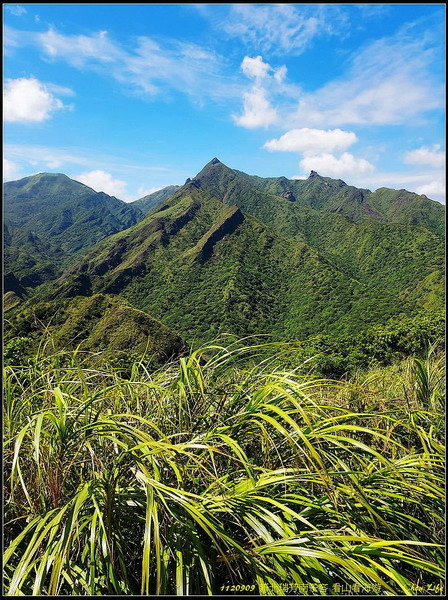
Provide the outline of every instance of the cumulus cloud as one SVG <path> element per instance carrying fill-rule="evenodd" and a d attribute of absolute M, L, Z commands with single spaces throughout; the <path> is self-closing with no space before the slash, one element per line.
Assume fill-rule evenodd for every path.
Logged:
<path fill-rule="evenodd" d="M 441 201 L 445 199 L 445 183 L 441 180 L 435 180 L 423 185 L 416 188 L 416 193 L 423 194 L 432 199 L 436 199 Z"/>
<path fill-rule="evenodd" d="M 272 69 L 270 65 L 264 62 L 261 56 L 257 56 L 254 58 L 247 56 L 245 56 L 241 64 L 241 69 L 245 75 L 250 78 L 259 79 L 265 78 Z"/>
<path fill-rule="evenodd" d="M 273 67 L 260 56 L 253 57 L 245 56 L 241 64 L 241 70 L 253 82 L 250 88 L 242 93 L 243 103 L 243 111 L 241 115 L 231 115 L 237 125 L 248 128 L 266 127 L 280 121 L 280 116 L 271 99 L 281 94 L 284 98 L 297 96 L 297 87 L 285 82 L 287 71 L 286 66 Z"/>
<path fill-rule="evenodd" d="M 267 91 L 263 88 L 255 85 L 251 90 L 243 93 L 243 113 L 239 116 L 233 114 L 233 119 L 236 124 L 249 129 L 260 127 L 267 127 L 278 120 L 278 114 L 275 108 L 272 107 L 267 95 Z"/>
<path fill-rule="evenodd" d="M 50 118 L 55 111 L 66 108 L 60 99 L 59 99 L 50 92 L 47 85 L 33 78 L 6 79 L 3 98 L 4 106 L 4 120 L 8 122 L 36 123 L 44 121 Z"/>
<path fill-rule="evenodd" d="M 6 158 L 3 158 L 3 180 L 8 181 L 16 179 L 19 177 L 20 167 L 15 163 Z"/>
<path fill-rule="evenodd" d="M 410 151 L 405 154 L 405 162 L 409 164 L 429 165 L 435 168 L 445 166 L 445 152 L 440 150 L 440 144 L 436 144 L 431 147 L 422 147 L 416 150 Z"/>
<path fill-rule="evenodd" d="M 74 179 L 83 183 L 98 192 L 103 192 L 121 199 L 127 198 L 127 194 L 126 190 L 127 184 L 126 182 L 118 179 L 114 179 L 112 175 L 102 170 L 93 170 L 73 176 Z"/>
<path fill-rule="evenodd" d="M 325 176 L 338 177 L 346 175 L 363 175 L 375 170 L 374 165 L 365 159 L 357 157 L 350 153 L 344 152 L 339 155 L 333 154 L 345 150 L 353 144 L 358 141 L 356 134 L 352 132 L 339 129 L 327 130 L 304 128 L 290 130 L 279 138 L 268 140 L 263 147 L 270 151 L 283 151 L 300 152 L 303 156 L 298 164 L 304 172 L 314 170 Z M 303 178 L 303 175 L 298 175 L 293 178 Z"/>
<path fill-rule="evenodd" d="M 268 140 L 263 147 L 268 150 L 273 151 L 295 151 L 304 153 L 306 155 L 315 155 L 324 152 L 330 152 L 341 151 L 346 149 L 358 140 L 357 136 L 352 132 L 339 129 L 327 130 L 304 128 L 290 130 L 279 138 Z"/>
<path fill-rule="evenodd" d="M 375 168 L 373 164 L 362 158 L 358 158 L 349 152 L 344 152 L 341 156 L 337 157 L 329 153 L 324 153 L 313 156 L 306 156 L 299 162 L 301 169 L 308 171 L 314 170 L 323 176 L 338 177 L 343 175 L 364 174 L 372 172 Z"/>
<path fill-rule="evenodd" d="M 441 79 L 436 72 L 443 59 L 440 55 L 440 41 L 433 32 L 424 35 L 408 25 L 395 35 L 380 39 L 366 45 L 346 59 L 342 74 L 313 91 L 302 90 L 297 87 L 288 94 L 280 93 L 280 88 L 275 89 L 273 71 L 259 56 L 245 61 L 245 72 L 253 76 L 257 74 L 255 83 L 269 90 L 272 106 L 280 116 L 279 121 L 286 129 L 306 127 L 320 129 L 356 125 L 396 125 L 413 123 L 422 124 L 427 113 L 444 109 L 444 89 Z M 285 89 L 286 71 L 282 84 Z"/>

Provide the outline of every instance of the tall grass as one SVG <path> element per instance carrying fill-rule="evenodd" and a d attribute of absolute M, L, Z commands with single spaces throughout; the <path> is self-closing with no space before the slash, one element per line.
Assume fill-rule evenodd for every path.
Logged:
<path fill-rule="evenodd" d="M 152 373 L 144 359 L 133 364 L 126 376 L 113 368 L 93 369 L 82 352 L 59 353 L 5 369 L 5 421 L 6 547 L 4 562 L 7 595 L 218 594 L 234 589 L 240 593 L 283 594 L 285 585 L 312 586 L 313 594 L 336 594 L 340 586 L 353 585 L 363 593 L 415 595 L 416 588 L 439 584 L 443 575 L 443 456 L 440 396 L 434 395 L 434 377 L 425 384 L 416 363 L 402 380 L 414 392 L 412 407 L 404 394 L 390 402 L 371 388 L 371 379 L 357 384 L 347 383 L 308 379 L 299 368 L 285 371 L 277 366 L 275 346 L 213 345 L 202 348 Z M 429 356 L 427 367 L 434 370 L 434 357 Z"/>

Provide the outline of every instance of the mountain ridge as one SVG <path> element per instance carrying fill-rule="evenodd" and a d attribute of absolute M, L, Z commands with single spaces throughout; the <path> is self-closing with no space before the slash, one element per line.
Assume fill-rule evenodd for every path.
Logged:
<path fill-rule="evenodd" d="M 173 192 L 169 190 L 134 223 L 84 248 L 58 274 L 36 289 L 34 301 L 73 299 L 101 294 L 115 294 L 179 332 L 189 342 L 195 339 L 205 341 L 218 332 L 239 335 L 266 333 L 284 338 L 302 339 L 322 331 L 347 335 L 400 314 L 415 314 L 420 308 L 439 309 L 443 301 L 443 243 L 440 233 L 441 206 L 426 222 L 422 211 L 427 199 L 397 190 L 390 194 L 382 187 L 378 194 L 312 172 L 307 180 L 289 180 L 285 178 L 260 178 L 229 168 L 215 157 L 196 175 Z M 413 224 L 397 222 L 397 206 L 405 204 L 407 209 L 405 220 L 414 220 Z M 15 295 L 9 299 L 15 310 L 21 298 Z"/>

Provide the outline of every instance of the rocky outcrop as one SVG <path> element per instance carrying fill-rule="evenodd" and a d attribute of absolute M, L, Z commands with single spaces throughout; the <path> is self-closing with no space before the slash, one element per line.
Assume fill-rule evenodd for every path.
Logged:
<path fill-rule="evenodd" d="M 296 200 L 296 199 L 294 195 L 290 190 L 285 190 L 281 195 L 283 198 L 292 202 L 295 202 Z"/>

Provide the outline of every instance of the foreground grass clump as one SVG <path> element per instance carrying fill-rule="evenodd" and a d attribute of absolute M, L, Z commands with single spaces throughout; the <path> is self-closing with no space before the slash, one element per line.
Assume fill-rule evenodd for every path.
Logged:
<path fill-rule="evenodd" d="M 359 594 L 408 595 L 440 585 L 443 574 L 443 461 L 440 363 L 434 357 L 408 363 L 403 371 L 344 383 L 310 379 L 300 368 L 286 372 L 278 368 L 274 345 L 271 358 L 265 356 L 270 346 L 246 347 L 236 344 L 226 347 L 209 345 L 156 371 L 148 371 L 145 361 L 135 362 L 127 374 L 111 368 L 94 369 L 80 353 L 60 353 L 5 369 L 5 423 L 6 549 L 4 557 L 5 590 L 8 595 L 203 594 L 235 593 L 283 594 L 287 588 L 294 593 L 336 594 L 350 586 Z"/>

